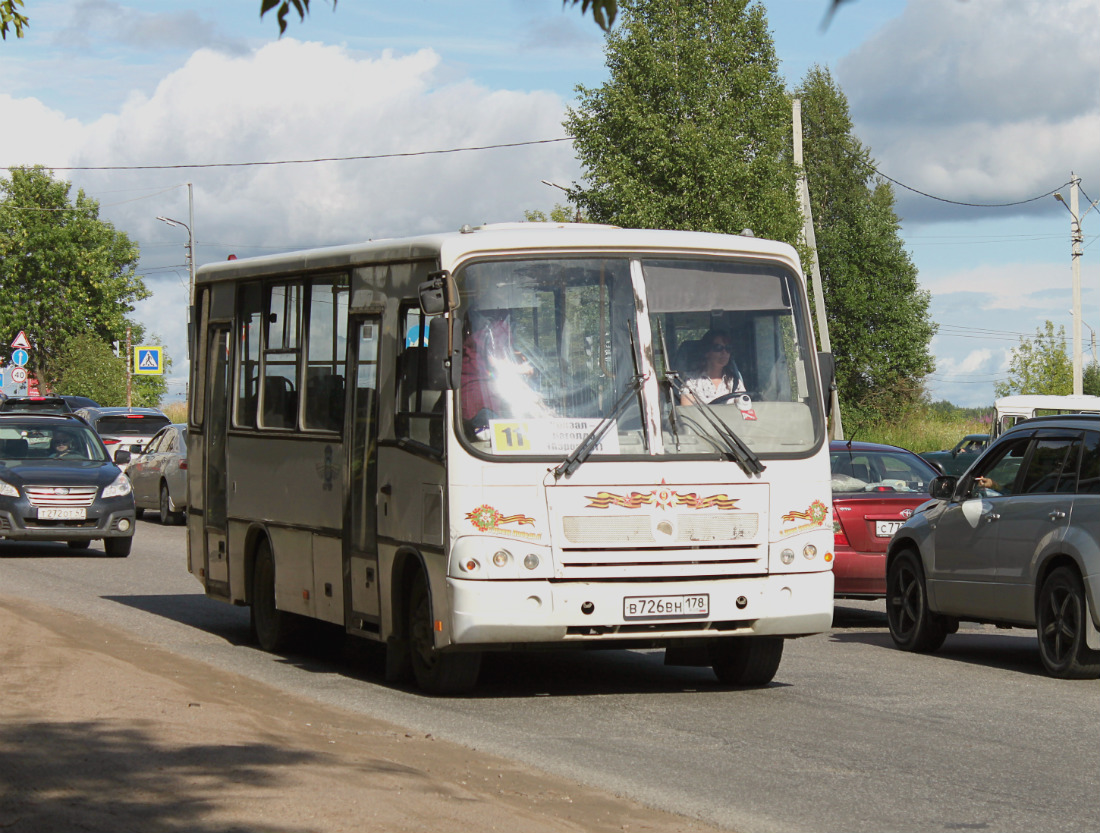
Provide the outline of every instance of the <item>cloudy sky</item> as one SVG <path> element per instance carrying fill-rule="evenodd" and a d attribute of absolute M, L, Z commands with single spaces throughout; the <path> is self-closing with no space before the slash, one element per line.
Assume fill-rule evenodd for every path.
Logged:
<path fill-rule="evenodd" d="M 417 152 L 560 139 L 562 119 L 578 84 L 593 87 L 605 81 L 601 34 L 591 20 L 556 0 L 341 0 L 335 9 L 319 0 L 304 25 L 293 18 L 282 40 L 273 16 L 259 20 L 259 0 L 26 0 L 27 37 L 0 42 L 0 167 L 43 163 L 100 201 L 104 215 L 141 245 L 141 271 L 155 295 L 138 309 L 138 318 L 162 338 L 180 374 L 170 380 L 173 397 L 185 394 L 186 232 L 155 220 L 160 215 L 188 222 L 187 182 L 193 183 L 197 261 L 456 228 L 463 224 L 521 219 L 524 209 L 550 209 L 563 195 L 540 180 L 569 184 L 581 175 L 568 141 L 450 154 L 409 155 Z M 858 136 L 870 147 L 880 171 L 895 180 L 904 241 L 932 298 L 937 369 L 929 381 L 932 397 L 974 406 L 992 403 L 994 382 L 1005 379 L 1010 349 L 1049 319 L 1072 334 L 1070 213 L 1052 197 L 1075 173 L 1082 178 L 1082 211 L 1100 192 L 1100 0 L 848 0 L 823 29 L 827 0 L 771 0 L 765 3 L 787 85 L 794 86 L 813 63 L 829 67 L 849 98 Z M 1090 358 L 1089 327 L 1100 327 L 1100 213 L 1094 210 L 1083 218 L 1084 350 Z M 335 158 L 353 160 L 238 167 L 200 167 L 229 163 Z"/>

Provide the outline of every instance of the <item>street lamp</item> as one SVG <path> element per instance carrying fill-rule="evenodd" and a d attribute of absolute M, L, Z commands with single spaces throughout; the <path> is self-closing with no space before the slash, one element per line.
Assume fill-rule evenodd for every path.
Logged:
<path fill-rule="evenodd" d="M 539 181 L 545 185 L 560 189 L 568 195 L 570 194 L 570 189 L 557 183 L 543 179 Z M 574 222 L 581 223 L 581 211 L 579 205 L 578 205 L 575 212 Z"/>
<path fill-rule="evenodd" d="M 195 277 L 194 254 L 194 242 L 191 228 L 187 223 L 162 216 L 157 216 L 156 219 L 170 225 L 184 228 L 188 234 L 188 240 L 187 249 L 189 273 L 189 308 L 194 302 L 194 289 Z"/>

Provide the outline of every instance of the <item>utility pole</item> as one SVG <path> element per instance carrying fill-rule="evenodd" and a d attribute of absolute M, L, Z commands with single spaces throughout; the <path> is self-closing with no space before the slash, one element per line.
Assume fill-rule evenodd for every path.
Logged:
<path fill-rule="evenodd" d="M 1080 396 L 1083 392 L 1082 322 L 1080 260 L 1082 253 L 1082 245 L 1081 215 L 1079 211 L 1079 190 L 1080 178 L 1071 171 L 1070 190 L 1070 202 L 1068 207 L 1061 193 L 1054 193 L 1055 198 L 1065 206 L 1071 215 L 1071 232 L 1073 327 L 1073 393 Z M 1086 214 L 1098 204 L 1094 200 L 1086 210 Z"/>
<path fill-rule="evenodd" d="M 1079 213 L 1079 188 L 1080 178 L 1071 172 L 1070 211 L 1071 217 L 1072 286 L 1074 311 L 1073 330 L 1074 351 L 1073 360 L 1073 395 L 1083 395 L 1082 331 L 1081 324 L 1082 318 L 1080 264 L 1082 235 Z"/>
<path fill-rule="evenodd" d="M 818 331 L 823 351 L 831 353 L 831 349 L 818 254 L 814 229 L 808 184 L 803 165 L 801 106 L 800 99 L 793 99 L 793 127 L 794 159 L 798 173 L 798 190 L 803 220 L 803 231 L 804 239 L 812 254 L 812 266 L 811 270 L 815 303 L 815 311 Z M 832 439 L 844 439 L 838 392 L 835 383 L 830 392 L 830 422 Z"/>
<path fill-rule="evenodd" d="M 126 331 L 125 349 L 126 363 L 126 380 L 127 402 L 127 408 L 132 408 L 132 366 L 133 360 L 131 340 L 131 327 L 127 326 Z"/>

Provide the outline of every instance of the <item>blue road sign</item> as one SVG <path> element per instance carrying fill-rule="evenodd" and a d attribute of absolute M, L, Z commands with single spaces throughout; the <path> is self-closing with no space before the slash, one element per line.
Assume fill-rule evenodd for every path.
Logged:
<path fill-rule="evenodd" d="M 163 374 L 162 347 L 158 346 L 143 346 L 135 347 L 135 365 L 134 374 L 157 375 Z"/>
<path fill-rule="evenodd" d="M 26 365 L 29 359 L 29 354 L 27 350 L 20 348 L 13 351 L 11 359 L 13 364 L 17 366 L 22 367 Z"/>

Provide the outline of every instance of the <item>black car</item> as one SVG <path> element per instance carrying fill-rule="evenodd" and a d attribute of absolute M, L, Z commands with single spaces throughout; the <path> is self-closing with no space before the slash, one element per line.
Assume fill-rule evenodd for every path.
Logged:
<path fill-rule="evenodd" d="M 73 415 L 50 415 L 0 414 L 0 538 L 29 541 L 65 541 L 74 549 L 87 548 L 93 540 L 103 539 L 107 556 L 124 557 L 130 553 L 135 526 L 135 505 L 130 481 L 110 457 L 98 436 L 80 419 Z M 129 462 L 129 451 L 120 451 L 116 454 L 119 464 Z"/>
<path fill-rule="evenodd" d="M 65 414 L 73 412 L 69 404 L 62 396 L 11 396 L 0 402 L 0 413 Z"/>

